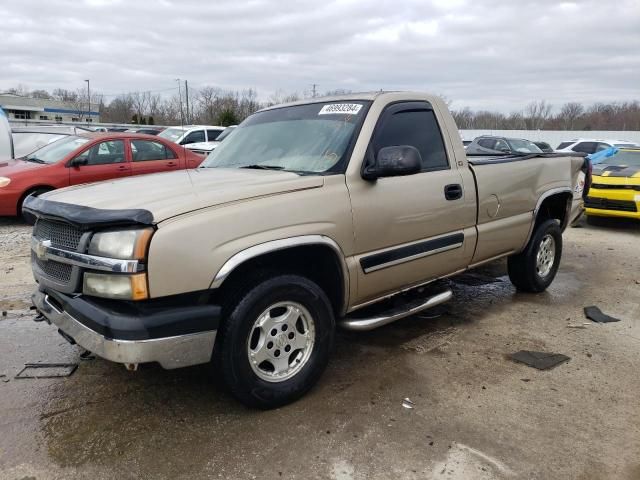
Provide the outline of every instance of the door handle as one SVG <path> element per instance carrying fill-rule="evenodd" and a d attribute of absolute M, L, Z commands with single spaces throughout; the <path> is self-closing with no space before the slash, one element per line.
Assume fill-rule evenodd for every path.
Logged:
<path fill-rule="evenodd" d="M 126 166 L 122 165 L 120 166 L 119 166 L 117 170 L 121 171 L 125 171 L 127 168 Z"/>
<path fill-rule="evenodd" d="M 444 187 L 444 192 L 446 200 L 456 200 L 462 198 L 463 194 L 463 187 L 459 184 L 449 184 Z"/>
<path fill-rule="evenodd" d="M 167 165 L 169 167 L 174 167 L 178 165 L 174 162 L 168 162 Z"/>

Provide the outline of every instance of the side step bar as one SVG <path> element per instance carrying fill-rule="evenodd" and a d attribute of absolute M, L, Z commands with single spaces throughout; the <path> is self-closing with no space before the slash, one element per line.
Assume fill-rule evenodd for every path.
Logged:
<path fill-rule="evenodd" d="M 356 331 L 368 331 L 409 316 L 443 303 L 451 299 L 453 294 L 449 288 L 448 290 L 426 298 L 420 298 L 409 302 L 399 307 L 386 311 L 380 313 L 372 317 L 366 318 L 359 318 L 352 316 L 347 316 L 341 320 L 340 325 L 346 329 Z"/>

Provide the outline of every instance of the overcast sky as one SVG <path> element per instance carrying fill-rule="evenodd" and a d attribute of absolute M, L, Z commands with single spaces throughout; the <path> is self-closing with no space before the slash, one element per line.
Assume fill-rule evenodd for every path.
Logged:
<path fill-rule="evenodd" d="M 81 88 L 88 77 L 93 90 L 107 94 L 143 90 L 171 92 L 177 78 L 188 79 L 192 88 L 209 85 L 232 89 L 255 88 L 265 100 L 277 89 L 302 93 L 316 83 L 320 92 L 344 88 L 355 91 L 413 89 L 441 94 L 452 100 L 455 108 L 466 106 L 505 111 L 519 109 L 532 100 L 545 99 L 557 106 L 568 101 L 586 102 L 640 99 L 640 0 L 558 2 L 553 0 L 406 0 L 282 1 L 74 0 L 3 0 L 0 4 L 0 90 L 21 84 L 32 89 Z"/>

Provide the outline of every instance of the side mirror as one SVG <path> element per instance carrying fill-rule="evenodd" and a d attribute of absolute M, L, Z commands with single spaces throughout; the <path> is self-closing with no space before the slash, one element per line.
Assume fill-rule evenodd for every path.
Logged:
<path fill-rule="evenodd" d="M 384 147 L 380 149 L 373 165 L 366 166 L 362 173 L 362 177 L 366 180 L 375 180 L 382 177 L 404 176 L 419 173 L 421 169 L 421 165 L 422 161 L 420 152 L 415 147 L 406 145 L 394 146 Z"/>
<path fill-rule="evenodd" d="M 77 167 L 88 164 L 88 160 L 87 158 L 75 157 L 77 158 L 73 158 L 69 163 L 69 166 L 73 167 Z"/>

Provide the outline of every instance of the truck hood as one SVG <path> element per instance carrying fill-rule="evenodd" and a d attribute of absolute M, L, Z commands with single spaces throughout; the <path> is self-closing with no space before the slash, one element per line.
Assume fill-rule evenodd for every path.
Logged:
<path fill-rule="evenodd" d="M 105 210 L 121 210 L 142 209 L 151 212 L 155 223 L 182 214 L 199 209 L 271 195 L 321 187 L 324 181 L 322 176 L 301 176 L 295 173 L 264 170 L 208 168 L 193 169 L 131 177 L 88 185 L 80 185 L 50 192 L 40 197 L 47 200 Z"/>

